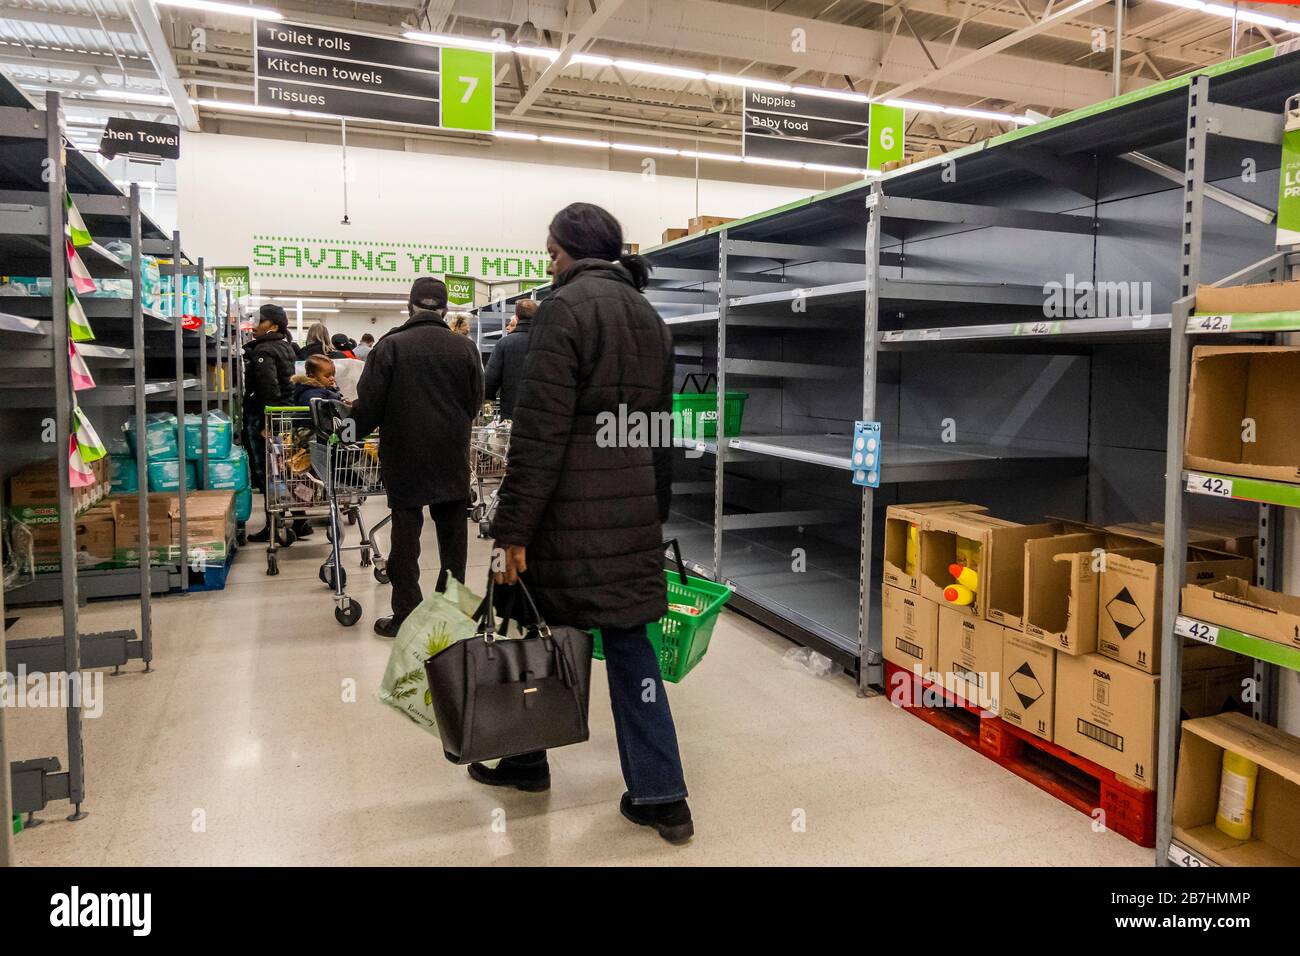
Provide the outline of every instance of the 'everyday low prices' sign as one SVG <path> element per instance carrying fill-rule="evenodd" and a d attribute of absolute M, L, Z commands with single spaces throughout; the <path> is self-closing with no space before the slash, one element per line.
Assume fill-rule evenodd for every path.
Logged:
<path fill-rule="evenodd" d="M 1278 212 L 1278 229 L 1277 246 L 1284 247 L 1300 245 L 1300 94 L 1288 101 L 1286 129 L 1284 133 L 1280 179 L 1280 190 Z"/>

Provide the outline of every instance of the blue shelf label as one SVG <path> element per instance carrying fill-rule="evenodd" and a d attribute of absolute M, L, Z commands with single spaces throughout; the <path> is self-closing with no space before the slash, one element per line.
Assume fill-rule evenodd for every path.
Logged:
<path fill-rule="evenodd" d="M 853 483 L 861 487 L 878 488 L 880 484 L 880 475 L 882 446 L 880 421 L 856 421 L 851 455 Z"/>

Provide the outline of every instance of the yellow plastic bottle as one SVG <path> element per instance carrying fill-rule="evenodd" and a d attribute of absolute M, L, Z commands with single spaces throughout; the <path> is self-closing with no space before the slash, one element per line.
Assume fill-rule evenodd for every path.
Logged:
<path fill-rule="evenodd" d="M 955 553 L 956 563 L 978 572 L 979 566 L 980 547 L 979 543 L 958 535 L 955 542 Z"/>
<path fill-rule="evenodd" d="M 1253 761 L 1225 749 L 1223 756 L 1218 808 L 1215 820 L 1216 828 L 1234 839 L 1247 840 L 1251 838 L 1253 810 L 1259 766 Z"/>
<path fill-rule="evenodd" d="M 917 525 L 910 522 L 908 526 L 905 555 L 905 572 L 908 577 L 916 578 L 917 573 L 917 563 L 919 547 L 919 537 Z"/>
<path fill-rule="evenodd" d="M 944 598 L 948 603 L 959 606 L 966 606 L 970 605 L 974 602 L 975 592 L 960 583 L 948 585 L 944 591 Z"/>

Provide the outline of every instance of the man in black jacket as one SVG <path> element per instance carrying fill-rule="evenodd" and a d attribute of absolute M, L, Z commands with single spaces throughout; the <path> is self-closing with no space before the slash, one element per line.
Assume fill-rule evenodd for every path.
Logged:
<path fill-rule="evenodd" d="M 295 372 L 296 350 L 289 338 L 287 317 L 283 307 L 267 302 L 259 310 L 259 321 L 252 338 L 244 347 L 245 385 L 243 400 L 243 442 L 249 461 L 253 485 L 265 495 L 265 408 L 288 403 L 292 390 L 291 379 Z M 249 541 L 264 542 L 269 540 L 270 524 L 269 519 L 262 530 L 248 537 Z"/>
<path fill-rule="evenodd" d="M 449 573 L 464 582 L 468 552 L 469 446 L 472 423 L 482 407 L 483 375 L 477 348 L 470 339 L 453 333 L 443 322 L 447 304 L 447 288 L 441 281 L 427 277 L 415 280 L 409 299 L 410 320 L 382 337 L 368 355 L 358 386 L 358 397 L 351 410 L 360 436 L 379 426 L 381 472 L 393 518 L 391 551 L 387 567 L 392 586 L 392 616 L 375 621 L 375 633 L 394 638 L 403 621 L 423 600 L 419 580 L 420 536 L 423 524 L 423 508 L 427 507 L 437 529 L 440 562 L 439 589 Z"/>
<path fill-rule="evenodd" d="M 485 373 L 485 398 L 490 401 L 500 395 L 500 410 L 502 419 L 513 419 L 517 392 L 529 343 L 532 319 L 537 310 L 538 302 L 532 299 L 522 299 L 515 304 L 515 320 L 512 324 L 513 328 L 496 343 Z"/>
<path fill-rule="evenodd" d="M 672 333 L 641 293 L 649 271 L 639 256 L 622 256 L 622 228 L 605 209 L 576 202 L 554 217 L 546 244 L 552 258 L 553 294 L 538 308 L 516 398 L 508 466 L 492 527 L 503 568 L 496 580 L 513 584 L 522 572 L 547 623 L 601 629 L 612 709 L 626 789 L 619 809 L 633 823 L 652 827 L 672 843 L 688 841 L 694 833 L 674 724 L 648 628 L 667 612 L 662 524 L 670 512 L 672 467 L 671 409 L 674 378 Z M 481 783 L 538 792 L 549 788 L 550 774 L 544 751 L 503 759 L 496 768 L 471 763 L 469 775 Z"/>

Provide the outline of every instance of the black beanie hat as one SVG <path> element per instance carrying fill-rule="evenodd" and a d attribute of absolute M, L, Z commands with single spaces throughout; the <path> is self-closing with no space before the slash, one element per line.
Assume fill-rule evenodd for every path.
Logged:
<path fill-rule="evenodd" d="M 411 288 L 408 301 L 413 311 L 437 311 L 446 309 L 448 300 L 448 293 L 446 285 L 440 280 L 432 277 L 422 277 L 415 280 Z"/>
<path fill-rule="evenodd" d="M 565 207 L 556 214 L 550 224 L 549 231 L 552 237 L 574 260 L 589 259 L 598 259 L 612 262 L 621 259 L 623 248 L 623 235 L 620 223 L 606 210 L 593 204 L 578 202 Z"/>
<path fill-rule="evenodd" d="M 288 326 L 288 320 L 285 310 L 281 307 L 272 303 L 266 303 L 261 306 L 259 310 L 259 318 L 262 320 L 268 320 L 276 324 L 280 328 L 285 330 Z"/>

